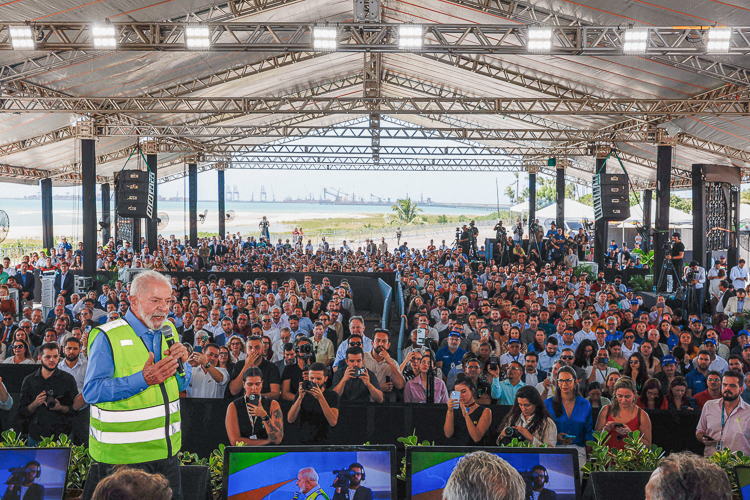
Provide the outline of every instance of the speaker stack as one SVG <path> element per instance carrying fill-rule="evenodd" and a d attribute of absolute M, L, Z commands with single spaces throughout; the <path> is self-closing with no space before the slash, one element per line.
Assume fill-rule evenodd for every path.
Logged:
<path fill-rule="evenodd" d="M 155 175 L 149 171 L 137 170 L 122 170 L 115 176 L 116 202 L 117 216 L 125 218 L 151 218 L 153 214 L 155 195 Z"/>
<path fill-rule="evenodd" d="M 603 219 L 610 221 L 623 221 L 630 217 L 629 192 L 629 184 L 627 174 L 608 174 L 602 173 L 594 175 L 593 182 L 593 202 L 595 218 L 597 221 Z"/>

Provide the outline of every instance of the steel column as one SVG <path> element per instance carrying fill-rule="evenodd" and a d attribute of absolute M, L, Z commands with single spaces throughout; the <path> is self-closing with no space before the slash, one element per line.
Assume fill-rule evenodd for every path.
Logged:
<path fill-rule="evenodd" d="M 96 205 L 96 172 L 95 139 L 81 139 L 81 159 L 82 199 L 83 251 L 83 275 L 89 277 L 95 277 L 96 271 L 97 232 Z"/>
<path fill-rule="evenodd" d="M 644 190 L 643 203 L 643 226 L 646 235 L 643 240 L 642 249 L 643 251 L 647 252 L 651 250 L 651 244 L 650 239 L 652 222 L 651 219 L 651 211 L 653 194 L 653 190 Z"/>
<path fill-rule="evenodd" d="M 102 218 L 101 220 L 103 224 L 102 231 L 102 245 L 106 246 L 109 241 L 111 233 L 111 220 L 110 197 L 110 183 L 103 183 L 101 186 L 101 196 Z"/>
<path fill-rule="evenodd" d="M 47 250 L 54 247 L 53 211 L 52 190 L 52 180 L 48 178 L 40 181 L 41 194 L 42 210 L 43 238 L 43 247 Z"/>
<path fill-rule="evenodd" d="M 705 268 L 710 259 L 706 252 L 706 191 L 705 186 L 706 180 L 702 164 L 692 164 L 692 189 L 693 211 L 693 228 L 692 237 L 693 259 L 699 262 L 699 265 Z"/>
<path fill-rule="evenodd" d="M 663 246 L 670 241 L 669 228 L 669 213 L 671 189 L 671 171 L 673 160 L 673 146 L 667 145 L 659 145 L 657 149 L 656 192 L 656 214 L 654 228 L 654 279 L 657 280 L 663 268 L 665 253 Z M 676 270 L 681 276 L 681 270 Z M 660 292 L 664 290 L 657 290 Z"/>
<path fill-rule="evenodd" d="M 556 166 L 556 190 L 557 198 L 556 223 L 558 228 L 564 228 L 565 214 L 565 170 L 563 165 L 557 165 L 555 157 L 549 160 L 549 166 Z"/>
<path fill-rule="evenodd" d="M 197 163 L 188 163 L 189 180 L 188 184 L 189 188 L 188 198 L 189 210 L 189 224 L 190 230 L 189 243 L 192 248 L 196 248 L 198 239 L 197 234 Z"/>
<path fill-rule="evenodd" d="M 141 226 L 142 218 L 132 218 L 132 245 L 135 252 L 140 252 L 142 248 L 141 245 L 141 239 L 142 233 Z"/>
<path fill-rule="evenodd" d="M 535 169 L 529 169 L 529 224 L 536 220 L 536 189 L 537 175 Z"/>
<path fill-rule="evenodd" d="M 219 237 L 223 239 L 225 234 L 225 224 L 226 220 L 225 211 L 225 202 L 226 198 L 225 189 L 225 173 L 223 169 L 217 169 L 218 181 L 218 213 Z"/>
<path fill-rule="evenodd" d="M 149 253 L 153 254 L 158 248 L 158 211 L 157 204 L 158 188 L 155 189 L 154 197 L 152 217 L 146 219 L 146 224 L 147 228 L 146 233 L 146 239 Z M 146 154 L 146 162 L 150 171 L 155 175 L 157 175 L 157 154 Z"/>
<path fill-rule="evenodd" d="M 603 218 L 595 221 L 594 248 L 594 260 L 598 265 L 600 270 L 604 270 L 604 259 L 607 246 L 608 220 Z M 605 166 L 606 158 L 596 157 L 596 172 L 600 172 Z"/>

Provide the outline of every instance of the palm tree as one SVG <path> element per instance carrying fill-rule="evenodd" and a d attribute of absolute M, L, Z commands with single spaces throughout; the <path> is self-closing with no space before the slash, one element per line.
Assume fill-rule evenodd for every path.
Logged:
<path fill-rule="evenodd" d="M 398 199 L 394 205 L 391 208 L 394 213 L 386 215 L 386 222 L 390 224 L 409 225 L 421 225 L 426 224 L 426 218 L 418 214 L 422 211 L 415 202 L 408 198 L 405 199 Z"/>
<path fill-rule="evenodd" d="M 750 204 L 750 189 L 741 192 L 741 203 Z"/>

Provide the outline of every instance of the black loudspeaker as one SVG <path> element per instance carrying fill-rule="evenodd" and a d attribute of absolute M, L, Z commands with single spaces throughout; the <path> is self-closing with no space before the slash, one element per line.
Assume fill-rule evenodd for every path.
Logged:
<path fill-rule="evenodd" d="M 155 197 L 155 175 L 149 171 L 133 170 L 123 170 L 116 174 L 115 181 L 116 207 L 118 216 L 129 218 L 151 218 L 153 214 L 154 201 Z"/>
<path fill-rule="evenodd" d="M 595 220 L 605 219 L 609 221 L 623 221 L 630 217 L 629 198 L 629 184 L 627 175 L 623 174 L 596 174 L 593 180 L 593 200 Z"/>
<path fill-rule="evenodd" d="M 583 496 L 584 500 L 645 500 L 645 488 L 651 476 L 651 472 L 631 471 L 627 472 L 601 472 L 593 473 L 590 478 Z"/>
<path fill-rule="evenodd" d="M 191 465 L 187 466 L 180 466 L 181 483 L 182 487 L 184 500 L 211 500 L 213 497 L 210 484 L 210 469 L 206 466 Z M 100 470 L 100 464 L 96 463 L 92 463 L 89 469 L 89 473 L 85 483 L 82 496 L 82 500 L 91 500 L 94 492 L 99 482 L 103 477 L 104 472 Z"/>

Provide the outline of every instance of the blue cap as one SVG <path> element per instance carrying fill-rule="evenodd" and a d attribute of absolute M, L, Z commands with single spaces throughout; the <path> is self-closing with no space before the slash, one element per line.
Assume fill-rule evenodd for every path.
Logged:
<path fill-rule="evenodd" d="M 697 322 L 702 323 L 701 319 L 699 318 L 692 318 L 691 320 L 691 324 Z"/>
<path fill-rule="evenodd" d="M 677 362 L 675 357 L 671 355 L 667 355 L 662 358 L 661 363 L 662 366 L 669 364 L 676 364 Z"/>
<path fill-rule="evenodd" d="M 716 339 L 712 338 L 707 338 L 704 343 L 704 345 L 707 344 L 711 343 L 715 345 L 717 345 L 717 343 Z"/>
<path fill-rule="evenodd" d="M 743 350 L 747 348 L 750 348 L 750 343 L 745 344 L 743 346 Z"/>
<path fill-rule="evenodd" d="M 633 289 L 632 288 L 628 288 L 627 291 L 629 293 L 633 292 Z"/>
<path fill-rule="evenodd" d="M 747 330 L 740 330 L 737 335 L 737 336 L 746 335 L 750 336 L 750 332 Z"/>
<path fill-rule="evenodd" d="M 508 340 L 508 345 L 515 344 L 521 344 L 521 341 L 518 339 L 513 338 Z"/>
<path fill-rule="evenodd" d="M 638 301 L 634 299 L 630 301 L 630 304 L 633 305 L 639 305 Z"/>
<path fill-rule="evenodd" d="M 457 331 L 454 330 L 449 333 L 448 337 L 461 337 L 461 334 Z"/>

